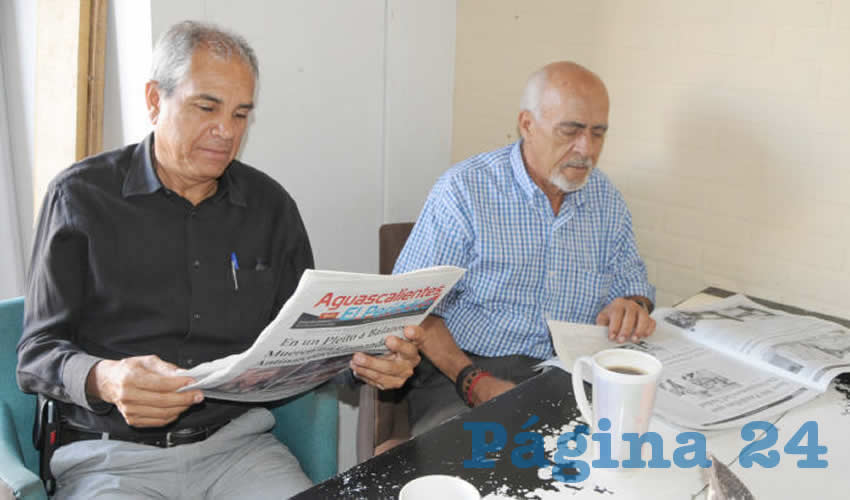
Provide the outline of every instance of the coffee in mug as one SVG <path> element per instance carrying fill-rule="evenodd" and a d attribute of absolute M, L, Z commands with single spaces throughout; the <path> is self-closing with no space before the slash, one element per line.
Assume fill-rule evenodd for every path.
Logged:
<path fill-rule="evenodd" d="M 610 432 L 611 458 L 620 462 L 630 459 L 631 453 L 629 443 L 622 441 L 622 434 L 629 433 L 643 434 L 647 432 L 654 405 L 657 384 L 662 368 L 662 363 L 651 354 L 624 348 L 602 350 L 592 356 L 583 356 L 576 360 L 572 374 L 572 381 L 575 398 L 584 420 L 588 423 L 593 432 Z M 589 404 L 584 390 L 583 375 L 590 368 L 593 393 L 593 405 Z M 603 417 L 610 422 L 610 427 L 599 429 L 598 424 Z"/>
<path fill-rule="evenodd" d="M 613 372 L 630 375 L 646 375 L 647 373 L 639 368 L 628 366 L 607 366 L 603 368 Z"/>

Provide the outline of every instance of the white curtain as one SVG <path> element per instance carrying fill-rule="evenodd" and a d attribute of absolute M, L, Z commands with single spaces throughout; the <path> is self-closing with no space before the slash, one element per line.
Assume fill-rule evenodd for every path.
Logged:
<path fill-rule="evenodd" d="M 12 158 L 9 116 L 6 104 L 6 94 L 3 65 L 2 47 L 0 47 L 0 300 L 22 294 L 24 282 L 24 262 L 18 221 L 17 206 Z"/>

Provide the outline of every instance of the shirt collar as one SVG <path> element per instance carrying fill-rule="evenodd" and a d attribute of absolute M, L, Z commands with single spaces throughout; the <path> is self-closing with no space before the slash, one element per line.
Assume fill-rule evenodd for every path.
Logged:
<path fill-rule="evenodd" d="M 522 156 L 521 145 L 523 140 L 519 140 L 513 145 L 510 152 L 510 161 L 514 176 L 521 189 L 529 200 L 533 200 L 537 197 L 541 197 L 546 200 L 547 206 L 549 205 L 548 199 L 540 188 L 531 178 L 528 172 Z M 566 194 L 561 206 L 561 212 L 563 212 L 565 206 L 570 205 L 578 207 L 586 201 L 586 196 L 584 192 L 593 179 L 596 173 L 595 169 L 590 174 L 591 177 L 586 185 L 577 191 Z"/>
<path fill-rule="evenodd" d="M 132 155 L 129 169 L 122 187 L 122 196 L 125 198 L 136 195 L 151 194 L 164 187 L 157 175 L 154 166 L 152 152 L 154 141 L 154 134 L 150 133 L 142 142 L 137 145 Z M 221 196 L 226 192 L 230 203 L 238 206 L 247 207 L 247 202 L 238 183 L 231 172 L 233 165 L 233 161 L 219 179 L 217 196 Z"/>
<path fill-rule="evenodd" d="M 522 152 L 521 148 L 522 140 L 518 140 L 512 147 L 510 153 L 510 161 L 514 176 L 521 189 L 528 199 L 533 200 L 536 192 L 543 193 L 530 177 L 528 173 L 522 156 Z"/>
<path fill-rule="evenodd" d="M 150 133 L 142 142 L 137 144 L 130 161 L 130 166 L 122 187 L 122 196 L 125 198 L 136 195 L 150 194 L 163 187 L 154 170 L 152 159 L 153 133 Z"/>

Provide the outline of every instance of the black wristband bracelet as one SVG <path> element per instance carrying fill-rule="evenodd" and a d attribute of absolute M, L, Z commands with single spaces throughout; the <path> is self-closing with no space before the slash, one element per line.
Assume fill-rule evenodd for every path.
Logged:
<path fill-rule="evenodd" d="M 464 389 L 464 381 L 468 376 L 470 374 L 478 368 L 476 367 L 472 362 L 460 371 L 456 379 L 455 384 L 456 391 L 458 395 L 464 402 L 468 404 L 466 397 L 466 393 Z"/>

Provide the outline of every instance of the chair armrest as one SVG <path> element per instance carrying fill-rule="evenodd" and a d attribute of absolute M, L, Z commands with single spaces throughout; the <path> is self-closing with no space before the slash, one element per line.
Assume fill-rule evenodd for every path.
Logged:
<path fill-rule="evenodd" d="M 11 410 L 5 402 L 0 401 L 0 498 L 6 497 L 20 499 L 41 499 L 46 500 L 47 496 L 39 476 L 25 467 L 15 423 L 12 418 Z"/>
<path fill-rule="evenodd" d="M 373 457 L 375 452 L 377 428 L 378 406 L 378 399 L 377 388 L 370 385 L 362 385 L 359 389 L 359 398 L 357 422 L 356 448 L 357 462 L 359 464 Z"/>
<path fill-rule="evenodd" d="M 411 438 L 408 415 L 408 403 L 401 390 L 390 390 L 378 391 L 374 386 L 364 385 L 360 387 L 359 400 L 359 409 L 357 427 L 357 461 L 360 463 Z"/>

